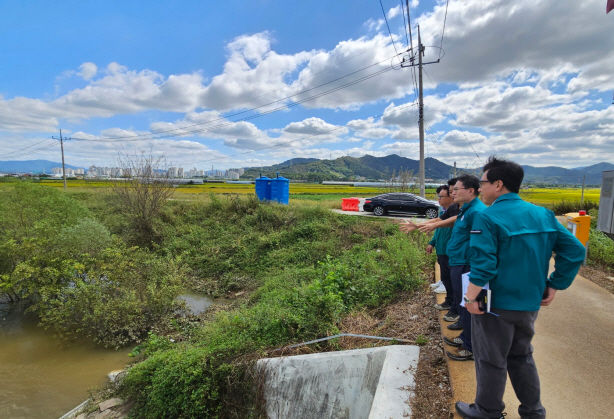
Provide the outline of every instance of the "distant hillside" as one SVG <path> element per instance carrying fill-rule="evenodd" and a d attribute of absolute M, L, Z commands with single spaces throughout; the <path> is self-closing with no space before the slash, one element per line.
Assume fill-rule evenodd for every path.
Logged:
<path fill-rule="evenodd" d="M 603 171 L 614 170 L 614 164 L 602 162 L 591 166 L 568 169 L 554 166 L 544 167 L 522 166 L 525 171 L 525 178 L 527 181 L 544 183 L 561 184 L 573 184 L 578 185 L 582 184 L 583 177 L 586 176 L 585 184 L 590 185 L 601 185 Z"/>
<path fill-rule="evenodd" d="M 368 155 L 358 158 L 346 156 L 331 160 L 305 159 L 294 159 L 276 165 L 265 167 L 247 168 L 242 178 L 255 178 L 261 174 L 271 177 L 278 173 L 282 176 L 294 179 L 313 181 L 336 180 L 340 181 L 377 180 L 383 180 L 390 179 L 393 174 L 397 174 L 401 171 L 409 171 L 417 175 L 420 162 L 393 154 L 385 157 L 376 157 Z M 451 171 L 452 167 L 432 158 L 426 158 L 425 163 L 426 178 L 439 179 L 447 178 Z"/>
<path fill-rule="evenodd" d="M 62 166 L 61 162 L 54 162 L 46 160 L 27 160 L 25 161 L 0 161 L 0 173 L 51 173 L 51 169 L 55 167 L 60 167 Z M 69 165 L 65 165 L 66 168 L 77 169 L 81 167 Z"/>
<path fill-rule="evenodd" d="M 392 154 L 384 157 L 376 157 L 368 155 L 358 158 L 346 156 L 331 160 L 327 160 L 296 158 L 273 166 L 246 168 L 242 178 L 252 179 L 261 175 L 273 177 L 278 173 L 282 176 L 295 180 L 320 181 L 355 181 L 364 180 L 377 181 L 388 180 L 400 171 L 405 170 L 412 172 L 414 176 L 418 174 L 419 166 L 419 161 Z M 601 185 L 601 172 L 607 170 L 614 170 L 614 164 L 602 162 L 591 166 L 568 169 L 554 166 L 546 167 L 523 166 L 525 173 L 525 182 L 555 184 L 571 184 L 578 185 L 582 183 L 582 178 L 586 173 L 586 185 Z M 425 158 L 425 173 L 427 179 L 440 180 L 449 178 L 453 172 L 453 167 L 433 158 Z M 462 169 L 458 168 L 457 173 L 465 172 L 480 173 L 480 169 Z"/>

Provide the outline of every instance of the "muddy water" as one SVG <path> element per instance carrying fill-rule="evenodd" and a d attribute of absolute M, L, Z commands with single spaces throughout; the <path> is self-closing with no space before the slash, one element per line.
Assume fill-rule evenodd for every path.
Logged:
<path fill-rule="evenodd" d="M 23 314 L 19 307 L 0 304 L 0 418 L 57 418 L 89 397 L 88 391 L 107 382 L 107 375 L 111 370 L 123 368 L 129 360 L 128 350 L 114 351 L 97 348 L 84 344 L 62 345 L 47 332 L 35 326 L 35 322 Z"/>
<path fill-rule="evenodd" d="M 202 294 L 197 293 L 195 292 L 187 291 L 178 297 L 178 298 L 186 303 L 186 306 L 192 314 L 196 315 L 200 314 L 205 311 L 212 305 L 214 301 L 210 298 Z"/>

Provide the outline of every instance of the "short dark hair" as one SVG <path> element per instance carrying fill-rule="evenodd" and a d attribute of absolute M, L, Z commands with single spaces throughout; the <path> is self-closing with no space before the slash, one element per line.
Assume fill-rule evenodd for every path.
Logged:
<path fill-rule="evenodd" d="M 439 194 L 442 190 L 446 190 L 448 194 L 448 197 L 450 194 L 449 187 L 446 183 L 446 185 L 442 185 L 440 186 L 436 189 L 436 193 Z"/>
<path fill-rule="evenodd" d="M 496 158 L 495 156 L 491 156 L 486 164 L 483 168 L 483 172 L 487 172 L 486 177 L 490 183 L 500 180 L 502 181 L 504 186 L 511 192 L 518 193 L 524 176 L 524 171 L 521 166 L 514 162 Z"/>
<path fill-rule="evenodd" d="M 464 187 L 467 188 L 473 188 L 474 190 L 474 195 L 477 196 L 479 195 L 479 190 L 480 184 L 479 180 L 480 179 L 475 176 L 467 174 L 464 174 L 456 178 L 457 183 L 458 181 L 462 182 Z"/>
<path fill-rule="evenodd" d="M 457 178 L 455 177 L 450 179 L 447 182 L 448 186 L 454 186 L 455 182 L 456 184 Z"/>

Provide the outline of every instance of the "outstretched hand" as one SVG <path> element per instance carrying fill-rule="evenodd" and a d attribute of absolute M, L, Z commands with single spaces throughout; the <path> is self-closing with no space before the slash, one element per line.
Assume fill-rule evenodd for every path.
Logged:
<path fill-rule="evenodd" d="M 429 233 L 433 231 L 436 227 L 434 223 L 423 223 L 417 228 L 423 233 Z"/>
<path fill-rule="evenodd" d="M 402 220 L 399 226 L 400 231 L 407 233 L 409 233 L 418 229 L 418 225 L 417 225 L 413 222 L 409 220 Z"/>

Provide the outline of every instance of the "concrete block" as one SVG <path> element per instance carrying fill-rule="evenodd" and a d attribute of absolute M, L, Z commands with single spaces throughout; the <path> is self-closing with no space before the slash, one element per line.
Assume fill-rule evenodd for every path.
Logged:
<path fill-rule="evenodd" d="M 370 419 L 411 417 L 409 401 L 413 395 L 414 379 L 419 357 L 419 346 L 394 345 L 383 347 L 285 357 L 262 359 L 258 361 L 258 367 L 264 379 L 264 394 L 268 418 L 295 418 L 308 419 L 335 418 Z"/>

